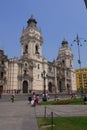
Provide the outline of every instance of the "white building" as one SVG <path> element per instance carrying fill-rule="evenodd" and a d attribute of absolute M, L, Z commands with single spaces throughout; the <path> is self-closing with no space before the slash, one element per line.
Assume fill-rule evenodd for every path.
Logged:
<path fill-rule="evenodd" d="M 35 19 L 34 19 L 32 15 L 29 20 L 27 22 L 27 27 L 24 29 L 23 30 L 22 35 L 20 39 L 21 45 L 21 54 L 20 59 L 14 58 L 10 59 L 5 55 L 3 50 L 0 50 L 0 92 L 7 93 L 17 92 L 18 93 L 29 93 L 30 90 L 37 92 L 42 92 L 45 90 L 46 90 L 50 93 L 56 93 L 60 92 L 65 93 L 70 93 L 74 91 L 76 91 L 76 86 L 75 71 L 73 67 L 73 55 L 71 50 L 68 46 L 68 42 L 64 39 L 61 44 L 61 49 L 60 47 L 58 55 L 55 61 L 51 62 L 47 61 L 47 59 L 42 56 L 42 50 L 43 38 L 41 33 L 37 26 L 37 23 Z"/>

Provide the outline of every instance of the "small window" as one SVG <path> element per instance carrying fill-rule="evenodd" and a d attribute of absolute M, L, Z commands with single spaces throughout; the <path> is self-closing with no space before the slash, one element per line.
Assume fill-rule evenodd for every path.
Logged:
<path fill-rule="evenodd" d="M 3 78 L 3 72 L 1 72 L 1 78 Z"/>
<path fill-rule="evenodd" d="M 82 75 L 79 75 L 79 79 L 83 78 L 82 77 Z"/>
<path fill-rule="evenodd" d="M 39 73 L 38 75 L 38 80 L 39 78 Z"/>
<path fill-rule="evenodd" d="M 4 61 L 2 61 L 2 66 L 4 63 Z"/>
<path fill-rule="evenodd" d="M 86 78 L 86 74 L 83 74 L 83 78 Z"/>
<path fill-rule="evenodd" d="M 38 63 L 38 69 L 40 69 L 40 65 Z"/>
<path fill-rule="evenodd" d="M 27 67 L 27 63 L 25 63 L 25 67 Z"/>
<path fill-rule="evenodd" d="M 65 64 L 65 62 L 66 61 L 62 60 L 62 63 Z"/>

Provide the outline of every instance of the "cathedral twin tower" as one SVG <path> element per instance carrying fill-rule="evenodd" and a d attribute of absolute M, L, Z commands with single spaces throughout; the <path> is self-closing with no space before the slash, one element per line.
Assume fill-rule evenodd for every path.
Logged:
<path fill-rule="evenodd" d="M 29 20 L 27 22 L 27 27 L 24 29 L 23 30 L 22 35 L 20 39 L 21 45 L 21 55 L 20 59 L 14 58 L 10 59 L 5 55 L 3 50 L 0 50 L 0 93 L 29 93 L 29 91 L 37 92 L 38 93 L 42 93 L 43 91 L 47 91 L 50 93 L 70 93 L 76 91 L 76 83 L 75 72 L 73 66 L 73 55 L 71 50 L 68 45 L 68 42 L 64 39 L 61 44 L 61 49 L 60 47 L 58 55 L 56 59 L 54 62 L 47 61 L 47 59 L 42 56 L 42 50 L 43 38 L 41 33 L 37 26 L 37 23 L 33 16 L 31 16 Z"/>

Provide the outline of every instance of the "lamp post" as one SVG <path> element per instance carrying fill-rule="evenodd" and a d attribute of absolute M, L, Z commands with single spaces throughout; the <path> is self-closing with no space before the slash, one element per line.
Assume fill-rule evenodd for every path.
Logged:
<path fill-rule="evenodd" d="M 84 0 L 86 8 L 87 10 L 87 0 Z"/>
<path fill-rule="evenodd" d="M 74 41 L 75 43 L 76 41 L 78 48 L 78 61 L 80 72 L 81 84 L 80 88 L 81 90 L 81 98 L 83 98 L 83 91 L 84 93 L 83 89 L 83 85 L 82 81 L 83 79 L 82 78 L 81 65 L 81 61 L 80 50 L 80 46 L 82 46 L 81 42 L 80 44 L 80 39 L 78 35 L 78 33 Z M 83 42 L 86 42 L 86 40 L 83 40 Z"/>
<path fill-rule="evenodd" d="M 43 101 L 47 101 L 46 92 L 46 79 L 47 77 L 45 69 L 42 74 L 42 77 L 44 81 L 44 90 L 43 97 Z"/>

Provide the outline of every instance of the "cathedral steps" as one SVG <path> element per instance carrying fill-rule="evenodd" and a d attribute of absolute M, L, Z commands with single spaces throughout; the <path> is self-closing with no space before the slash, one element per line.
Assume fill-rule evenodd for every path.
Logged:
<path fill-rule="evenodd" d="M 15 101 L 28 100 L 28 94 L 16 94 L 15 97 Z M 0 101 L 1 102 L 7 102 L 11 101 L 11 94 L 5 94 L 7 95 L 2 95 Z"/>
<path fill-rule="evenodd" d="M 64 99 L 70 99 L 72 95 L 72 94 L 59 93 L 57 94 L 48 94 L 49 98 L 49 100 L 53 100 Z M 24 100 L 28 101 L 28 98 L 29 94 L 15 94 L 15 101 L 24 101 L 22 100 L 26 101 Z M 11 101 L 11 94 L 3 94 L 0 99 L 0 102 L 7 102 Z M 76 95 L 77 98 L 80 98 L 81 96 L 80 92 L 79 94 L 78 92 Z M 42 100 L 42 96 L 40 93 L 39 98 L 40 96 L 40 100 Z"/>

